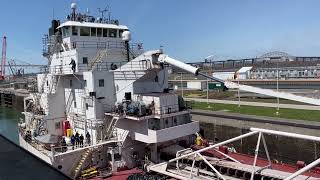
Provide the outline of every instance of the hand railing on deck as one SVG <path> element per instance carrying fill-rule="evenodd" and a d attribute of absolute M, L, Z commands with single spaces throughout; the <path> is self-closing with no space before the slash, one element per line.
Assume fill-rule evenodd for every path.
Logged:
<path fill-rule="evenodd" d="M 104 49 L 117 49 L 121 48 L 125 49 L 126 47 L 124 42 L 120 41 L 108 41 L 104 42 L 86 41 L 74 41 L 76 42 L 72 42 L 71 47 L 70 49 L 83 48 L 91 48 Z M 143 43 L 130 43 L 129 46 L 130 49 L 134 49 L 141 50 L 143 49 L 142 44 Z"/>
<path fill-rule="evenodd" d="M 150 69 L 152 66 L 150 61 L 143 60 L 139 61 L 134 61 L 126 62 L 128 61 L 116 62 L 97 62 L 95 70 L 100 71 L 115 71 L 113 70 L 122 71 L 128 71 L 145 70 Z M 75 70 L 75 72 L 72 70 L 72 66 L 68 64 L 66 65 L 60 65 L 50 66 L 49 68 L 49 72 L 53 74 L 70 74 L 75 73 L 79 72 L 90 71 L 90 69 L 89 64 L 80 64 L 76 65 Z"/>

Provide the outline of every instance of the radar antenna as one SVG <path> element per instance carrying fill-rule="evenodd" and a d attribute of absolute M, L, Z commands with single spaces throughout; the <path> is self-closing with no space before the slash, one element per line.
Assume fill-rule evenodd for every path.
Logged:
<path fill-rule="evenodd" d="M 98 8 L 99 13 L 101 13 L 101 16 L 102 20 L 105 20 L 105 16 L 104 18 L 106 12 L 108 12 L 108 21 L 110 21 L 110 8 L 108 4 L 104 9 Z"/>

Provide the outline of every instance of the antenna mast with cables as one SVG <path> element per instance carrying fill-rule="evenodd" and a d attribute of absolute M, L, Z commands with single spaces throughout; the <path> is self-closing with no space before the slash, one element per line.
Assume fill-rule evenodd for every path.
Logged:
<path fill-rule="evenodd" d="M 0 74 L 0 80 L 4 80 L 5 78 L 5 72 L 6 56 L 6 51 L 7 47 L 6 36 L 3 37 L 2 50 L 2 57 L 1 61 Z"/>
<path fill-rule="evenodd" d="M 98 8 L 99 13 L 101 13 L 101 17 L 104 22 L 105 18 L 106 17 L 104 17 L 106 12 L 108 12 L 108 17 L 107 21 L 110 22 L 111 14 L 109 5 L 107 5 L 104 9 Z"/>

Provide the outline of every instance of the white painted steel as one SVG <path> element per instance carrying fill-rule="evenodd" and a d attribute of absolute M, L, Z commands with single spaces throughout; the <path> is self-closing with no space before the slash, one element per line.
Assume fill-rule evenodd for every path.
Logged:
<path fill-rule="evenodd" d="M 296 172 L 291 175 L 284 180 L 290 180 L 298 176 L 314 167 L 318 165 L 319 163 L 320 165 L 320 158 L 315 161 L 309 164 L 303 168 Z"/>
<path fill-rule="evenodd" d="M 230 143 L 247 137 L 254 135 L 258 133 L 258 131 L 254 131 L 247 133 L 231 139 L 221 142 L 205 148 L 201 149 L 185 155 L 183 155 L 179 157 L 175 158 L 171 160 L 169 160 L 169 162 L 173 162 L 180 159 L 187 157 L 188 157 L 197 153 L 200 153 L 211 149 L 216 147 Z"/>
<path fill-rule="evenodd" d="M 182 62 L 178 60 L 171 58 L 168 56 L 164 54 L 162 54 L 159 56 L 159 60 L 160 62 L 164 62 L 174 66 L 191 73 L 195 75 L 197 75 L 199 71 L 199 68 L 194 67 L 188 64 Z"/>
<path fill-rule="evenodd" d="M 320 143 L 320 137 L 305 135 L 293 133 L 277 131 L 273 130 L 262 129 L 258 128 L 251 128 L 249 129 L 253 132 L 260 132 L 268 134 L 272 134 L 276 135 L 285 136 L 289 137 L 302 139 L 314 141 L 319 141 Z"/>
<path fill-rule="evenodd" d="M 304 103 L 316 105 L 320 106 L 320 99 L 316 99 L 302 96 L 295 95 L 290 93 L 283 92 L 279 92 L 272 90 L 268 89 L 264 89 L 256 87 L 245 85 L 239 85 L 235 83 L 228 81 L 226 81 L 225 84 L 226 87 L 230 89 L 238 89 L 243 91 L 256 93 L 265 95 L 275 97 L 286 99 Z"/>

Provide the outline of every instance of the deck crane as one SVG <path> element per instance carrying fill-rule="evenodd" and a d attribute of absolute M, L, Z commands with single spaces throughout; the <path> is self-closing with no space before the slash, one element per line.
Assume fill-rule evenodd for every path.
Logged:
<path fill-rule="evenodd" d="M 1 61 L 0 74 L 0 80 L 4 80 L 5 78 L 5 72 L 6 56 L 6 49 L 7 47 L 6 36 L 3 37 L 2 48 L 2 57 Z"/>
<path fill-rule="evenodd" d="M 274 90 L 260 88 L 246 85 L 237 84 L 229 81 L 225 81 L 216 77 L 210 76 L 206 74 L 201 72 L 199 68 L 191 66 L 191 65 L 184 63 L 183 62 L 172 58 L 165 54 L 163 54 L 162 50 L 153 51 L 153 52 L 150 57 L 149 56 L 150 61 L 157 61 L 161 63 L 166 63 L 186 71 L 195 75 L 196 76 L 200 75 L 204 77 L 224 84 L 225 87 L 229 89 L 239 89 L 243 91 L 249 92 L 266 95 L 290 100 L 320 106 L 320 99 L 311 98 L 302 96 L 295 95 L 290 93 L 274 91 Z"/>

